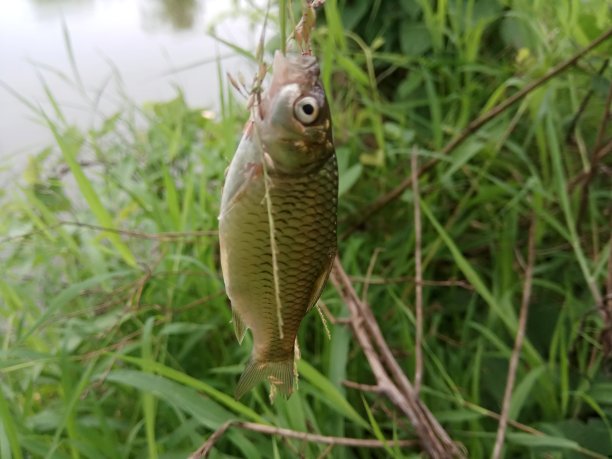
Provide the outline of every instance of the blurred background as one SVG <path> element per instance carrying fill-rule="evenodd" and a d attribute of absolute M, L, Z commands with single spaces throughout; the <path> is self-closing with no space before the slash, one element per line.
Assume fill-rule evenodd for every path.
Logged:
<path fill-rule="evenodd" d="M 257 33 L 243 2 L 203 0 L 16 0 L 3 4 L 0 16 L 0 81 L 4 87 L 0 89 L 0 169 L 23 167 L 25 156 L 49 143 L 53 137 L 24 101 L 47 109 L 50 105 L 44 91 L 46 84 L 69 118 L 82 127 L 104 118 L 129 100 L 136 104 L 173 98 L 179 87 L 189 104 L 215 110 L 219 104 L 219 72 L 237 72 L 242 63 L 229 48 L 209 36 L 209 29 L 215 24 L 219 36 L 238 46 L 247 47 L 252 41 L 251 33 Z M 76 64 L 82 88 L 65 77 L 72 74 L 71 61 Z M 95 98 L 95 106 L 85 102 Z M 83 89 L 90 97 L 83 98 Z"/>

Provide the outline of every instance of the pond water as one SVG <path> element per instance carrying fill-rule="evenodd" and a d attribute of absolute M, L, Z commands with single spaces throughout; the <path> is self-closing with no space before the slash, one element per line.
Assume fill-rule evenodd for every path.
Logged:
<path fill-rule="evenodd" d="M 224 72 L 251 71 L 245 59 L 236 57 L 232 51 L 207 34 L 207 27 L 215 21 L 218 35 L 231 42 L 252 50 L 258 31 L 250 26 L 245 14 L 237 14 L 238 10 L 253 9 L 246 2 L 210 0 L 12 0 L 4 2 L 0 8 L 0 174 L 17 170 L 25 163 L 28 154 L 36 152 L 51 142 L 50 132 L 19 97 L 52 113 L 51 105 L 45 95 L 43 80 L 49 87 L 69 121 L 87 127 L 96 116 L 113 114 L 122 101 L 120 85 L 113 73 L 115 68 L 120 73 L 124 94 L 138 104 L 148 101 L 168 100 L 176 95 L 176 86 L 181 88 L 189 104 L 214 110 L 218 103 L 217 57 L 220 57 Z M 101 101 L 95 115 L 85 101 L 76 84 L 65 40 L 64 24 L 69 36 L 82 85 L 90 95 L 102 90 Z M 73 81 L 62 79 L 61 72 Z"/>

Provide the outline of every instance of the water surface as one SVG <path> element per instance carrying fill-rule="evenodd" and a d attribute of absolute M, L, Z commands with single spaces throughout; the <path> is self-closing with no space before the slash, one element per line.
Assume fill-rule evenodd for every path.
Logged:
<path fill-rule="evenodd" d="M 244 58 L 227 57 L 233 53 L 207 34 L 208 25 L 225 17 L 218 27 L 219 35 L 233 43 L 252 48 L 255 35 L 244 16 L 227 12 L 236 9 L 241 2 L 206 0 L 12 0 L 3 3 L 0 16 L 0 81 L 24 98 L 51 113 L 51 107 L 45 95 L 42 82 L 46 81 L 70 122 L 86 127 L 105 114 L 110 115 L 122 104 L 122 92 L 137 103 L 170 99 L 176 95 L 176 87 L 180 87 L 191 105 L 215 109 L 218 103 L 218 84 L 215 57 L 222 56 L 223 70 L 233 72 L 246 65 Z M 4 88 L 0 87 L 0 171 L 14 171 L 22 167 L 28 154 L 37 152 L 51 141 L 50 133 L 33 114 L 31 110 Z M 66 46 L 63 23 L 68 31 L 81 81 L 90 97 L 98 91 L 102 94 L 100 106 L 96 113 L 92 113 L 91 104 L 86 103 L 77 84 L 66 82 L 58 72 L 65 73 L 71 80 L 75 80 Z M 212 62 L 179 72 L 174 70 L 208 59 Z M 120 73 L 122 84 L 113 76 L 114 68 Z"/>

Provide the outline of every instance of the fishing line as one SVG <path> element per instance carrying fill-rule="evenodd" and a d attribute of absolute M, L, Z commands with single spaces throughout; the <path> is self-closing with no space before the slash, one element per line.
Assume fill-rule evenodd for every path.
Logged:
<path fill-rule="evenodd" d="M 282 303 L 280 295 L 280 283 L 278 263 L 278 247 L 276 241 L 276 234 L 273 213 L 273 205 L 270 192 L 270 181 L 267 166 L 265 148 L 260 135 L 257 123 L 254 123 L 254 132 L 259 149 L 261 153 L 261 161 L 264 178 L 265 196 L 270 238 L 270 245 L 272 261 L 273 278 L 277 320 L 280 340 L 284 337 L 283 329 L 282 308 Z M 251 96 L 256 98 L 250 101 L 251 105 L 251 117 L 254 122 L 256 115 L 263 119 L 263 114 L 261 111 L 261 85 L 266 73 L 266 66 L 263 60 L 265 34 L 270 8 L 270 0 L 268 0 L 265 18 L 256 54 L 258 63 L 258 72 L 255 78 Z"/>

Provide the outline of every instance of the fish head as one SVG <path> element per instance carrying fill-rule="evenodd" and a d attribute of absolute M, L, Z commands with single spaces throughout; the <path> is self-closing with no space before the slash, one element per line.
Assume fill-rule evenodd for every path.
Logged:
<path fill-rule="evenodd" d="M 273 63 L 273 75 L 270 85 L 263 94 L 259 109 L 255 118 L 255 125 L 265 153 L 267 163 L 271 166 L 272 171 L 291 175 L 307 173 L 321 166 L 334 152 L 331 117 L 326 95 L 319 77 L 320 71 L 318 60 L 314 56 L 290 54 L 285 56 L 277 50 Z"/>

